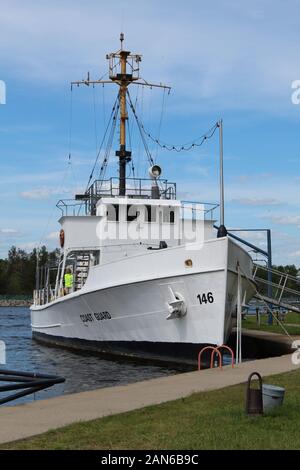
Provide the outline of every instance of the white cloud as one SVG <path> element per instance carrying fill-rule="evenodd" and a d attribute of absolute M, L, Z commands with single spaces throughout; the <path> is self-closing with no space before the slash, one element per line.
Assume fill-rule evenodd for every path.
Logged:
<path fill-rule="evenodd" d="M 297 251 L 290 253 L 289 252 L 289 257 L 293 258 L 296 257 L 300 257 L 300 250 L 297 250 Z"/>
<path fill-rule="evenodd" d="M 26 199 L 35 200 L 48 199 L 52 193 L 52 190 L 50 190 L 46 188 L 38 188 L 40 189 L 35 189 L 21 192 L 20 194 L 22 198 Z"/>
<path fill-rule="evenodd" d="M 45 236 L 46 240 L 58 240 L 59 236 L 59 232 L 57 231 L 52 232 L 48 233 L 49 234 Z"/>
<path fill-rule="evenodd" d="M 272 206 L 280 204 L 281 203 L 277 200 L 272 198 L 242 198 L 238 199 L 232 199 L 231 202 L 236 203 L 243 205 L 256 206 L 265 206 L 272 205 Z"/>
<path fill-rule="evenodd" d="M 264 207 L 268 210 L 276 209 L 277 205 L 285 204 L 291 207 L 295 202 L 299 200 L 299 183 L 289 176 L 280 174 L 272 177 L 260 177 L 255 174 L 251 175 L 251 180 L 242 182 L 236 180 L 225 172 L 225 202 L 226 204 L 239 202 L 250 208 L 264 209 Z M 205 199 L 212 201 L 217 200 L 219 196 L 219 190 L 218 175 L 213 176 L 212 171 L 208 178 L 188 181 L 183 181 L 182 184 L 178 184 L 178 188 L 181 193 L 189 194 L 189 198 L 196 200 L 201 199 L 201 195 L 205 195 Z M 284 191 L 280 191 L 280 199 L 278 198 L 279 188 L 284 188 Z"/>
<path fill-rule="evenodd" d="M 48 199 L 52 196 L 56 196 L 70 194 L 71 191 L 75 191 L 70 188 L 64 188 L 60 189 L 49 187 L 40 187 L 42 188 L 37 188 L 29 190 L 23 191 L 19 194 L 23 199 L 36 200 L 44 200 Z"/>
<path fill-rule="evenodd" d="M 20 233 L 18 230 L 10 228 L 2 228 L 4 229 L 0 229 L 0 234 L 10 235 L 14 235 Z"/>
<path fill-rule="evenodd" d="M 26 251 L 30 251 L 39 246 L 39 243 L 35 241 L 31 242 L 26 242 L 18 244 L 18 248 L 20 248 Z"/>
<path fill-rule="evenodd" d="M 98 78 L 106 69 L 105 54 L 119 48 L 118 35 L 122 27 L 125 31 L 126 47 L 144 54 L 142 69 L 146 79 L 170 82 L 181 96 L 181 102 L 173 105 L 181 109 L 195 107 L 195 99 L 203 98 L 201 109 L 213 106 L 217 109 L 230 108 L 274 109 L 273 96 L 282 100 L 281 106 L 291 107 L 289 96 L 291 80 L 299 78 L 299 65 L 295 57 L 295 48 L 290 46 L 297 43 L 299 26 L 299 5 L 296 0 L 290 0 L 288 9 L 284 2 L 272 3 L 268 0 L 254 0 L 242 8 L 236 1 L 230 0 L 226 2 L 218 0 L 210 4 L 193 0 L 184 3 L 177 1 L 166 0 L 163 4 L 159 1 L 143 2 L 132 0 L 129 5 L 120 0 L 109 2 L 70 0 L 46 2 L 7 0 L 1 3 L 0 32 L 1 51 L 0 58 L 2 67 L 9 67 L 12 75 L 17 76 L 22 69 L 22 78 L 59 82 L 63 80 L 82 79 L 88 69 Z M 274 34 L 277 30 L 282 33 Z"/>
<path fill-rule="evenodd" d="M 9 134 L 18 134 L 20 135 L 25 133 L 42 132 L 49 131 L 51 127 L 43 125 L 45 126 L 34 124 L 30 125 L 12 125 L 0 126 L 0 133 Z"/>
<path fill-rule="evenodd" d="M 61 181 L 63 173 L 62 171 L 59 172 L 49 171 L 42 173 L 38 173 L 30 172 L 26 174 L 24 172 L 17 174 L 16 171 L 19 168 L 14 168 L 6 167 L 5 170 L 0 176 L 0 185 L 14 185 L 22 183 L 34 183 L 37 181 L 41 182 L 42 181 L 48 182 L 49 181 L 54 181 L 58 182 Z"/>
<path fill-rule="evenodd" d="M 266 241 L 266 232 L 264 231 L 249 231 L 243 230 L 242 228 L 238 231 L 233 233 L 242 238 L 244 238 L 259 241 Z M 227 230 L 230 230 L 230 226 L 229 229 Z"/>
<path fill-rule="evenodd" d="M 267 217 L 273 222 L 280 225 L 294 225 L 300 227 L 300 216 L 296 215 L 274 215 Z"/>

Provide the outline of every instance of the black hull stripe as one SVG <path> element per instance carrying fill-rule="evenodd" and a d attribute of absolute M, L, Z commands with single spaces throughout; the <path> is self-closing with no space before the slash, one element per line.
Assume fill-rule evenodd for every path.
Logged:
<path fill-rule="evenodd" d="M 76 338 L 68 338 L 59 336 L 49 335 L 38 332 L 33 332 L 33 338 L 42 343 L 63 348 L 103 355 L 113 358 L 120 358 L 155 362 L 172 364 L 187 365 L 197 367 L 197 360 L 199 351 L 208 344 L 182 343 L 154 342 L 126 341 L 113 341 L 107 342 L 87 340 Z"/>

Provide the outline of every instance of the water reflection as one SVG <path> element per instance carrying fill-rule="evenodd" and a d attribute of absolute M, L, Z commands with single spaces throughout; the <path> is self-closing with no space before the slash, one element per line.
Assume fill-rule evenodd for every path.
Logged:
<path fill-rule="evenodd" d="M 66 393 L 70 393 L 117 385 L 121 385 L 143 380 L 178 373 L 175 369 L 153 365 L 122 361 L 104 359 L 98 356 L 85 353 L 75 353 L 62 349 L 49 347 L 39 344 L 31 338 L 30 317 L 29 308 L 17 308 L 1 307 L 0 312 L 0 339 L 6 342 L 6 368 L 11 369 L 32 372 L 48 373 L 65 377 L 67 381 L 48 390 L 40 392 L 34 397 L 21 398 L 18 403 L 60 395 Z"/>

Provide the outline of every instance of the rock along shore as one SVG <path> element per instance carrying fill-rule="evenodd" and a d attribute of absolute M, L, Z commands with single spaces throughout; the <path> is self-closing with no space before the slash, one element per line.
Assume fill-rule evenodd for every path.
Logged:
<path fill-rule="evenodd" d="M 0 300 L 0 307 L 28 307 L 32 305 L 33 301 L 32 299 L 28 300 L 6 299 L 2 299 L 4 300 Z"/>

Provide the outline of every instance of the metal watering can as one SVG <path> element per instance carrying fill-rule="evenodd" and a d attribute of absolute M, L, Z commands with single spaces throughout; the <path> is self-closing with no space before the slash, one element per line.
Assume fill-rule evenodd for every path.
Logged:
<path fill-rule="evenodd" d="M 254 372 L 249 375 L 247 383 L 246 398 L 246 414 L 253 416 L 263 415 L 263 405 L 262 382 L 262 377 L 258 372 Z M 259 383 L 259 388 L 257 389 L 251 388 L 251 381 L 253 376 L 257 376 Z"/>

